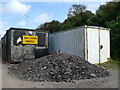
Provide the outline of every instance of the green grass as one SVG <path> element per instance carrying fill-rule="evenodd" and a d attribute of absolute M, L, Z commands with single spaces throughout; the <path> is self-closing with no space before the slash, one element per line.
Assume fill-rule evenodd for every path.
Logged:
<path fill-rule="evenodd" d="M 118 69 L 119 65 L 120 65 L 120 61 L 116 60 L 110 60 L 110 61 L 103 63 L 97 65 L 107 68 L 105 69 Z"/>

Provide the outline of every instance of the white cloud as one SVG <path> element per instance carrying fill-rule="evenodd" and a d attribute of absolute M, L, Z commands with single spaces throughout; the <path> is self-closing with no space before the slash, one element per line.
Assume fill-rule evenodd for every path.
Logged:
<path fill-rule="evenodd" d="M 49 15 L 47 14 L 41 14 L 37 16 L 36 17 L 34 20 L 34 22 L 41 22 L 42 23 L 47 21 L 51 19 Z"/>
<path fill-rule="evenodd" d="M 94 10 L 87 8 L 87 10 L 88 10 L 95 14 L 96 12 L 96 10 Z"/>
<path fill-rule="evenodd" d="M 4 7 L 2 7 L 3 13 L 14 13 L 17 14 L 15 13 L 20 14 L 24 14 L 28 12 L 31 7 L 30 5 L 26 5 L 22 3 L 17 0 L 11 0 L 10 2 L 2 6 Z"/>
<path fill-rule="evenodd" d="M 23 21 L 16 23 L 20 26 L 26 26 L 27 24 L 28 23 L 24 20 L 21 20 Z"/>

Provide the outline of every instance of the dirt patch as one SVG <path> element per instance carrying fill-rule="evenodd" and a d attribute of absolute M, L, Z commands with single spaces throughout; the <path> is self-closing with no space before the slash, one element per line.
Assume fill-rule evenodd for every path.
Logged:
<path fill-rule="evenodd" d="M 90 63 L 86 61 L 81 59 L 80 57 L 72 55 L 57 53 L 58 54 L 53 54 L 37 59 L 31 60 L 27 60 L 22 62 L 18 64 L 13 64 L 9 66 L 9 73 L 12 73 L 19 78 L 22 79 L 30 81 L 42 81 L 59 82 L 73 82 L 74 80 L 87 79 L 96 78 L 105 77 L 110 75 L 110 73 L 104 69 L 96 65 Z"/>

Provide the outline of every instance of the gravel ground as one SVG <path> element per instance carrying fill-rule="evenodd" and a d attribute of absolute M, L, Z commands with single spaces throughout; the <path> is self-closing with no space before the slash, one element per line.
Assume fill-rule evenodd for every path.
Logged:
<path fill-rule="evenodd" d="M 103 68 L 100 67 L 96 65 L 90 63 L 86 61 L 81 59 L 80 57 L 72 55 L 61 53 L 53 53 L 55 54 L 48 55 L 41 58 L 30 60 L 24 61 L 18 64 L 11 64 L 8 69 L 9 69 L 9 73 L 13 75 L 13 74 L 20 79 L 23 79 L 29 81 L 41 81 L 39 82 L 43 81 L 58 82 L 74 82 L 74 80 L 87 79 L 96 78 L 105 77 L 109 76 L 109 72 Z"/>
<path fill-rule="evenodd" d="M 87 79 L 83 80 L 75 81 L 75 83 L 67 82 L 62 82 L 64 83 L 59 82 L 55 83 L 57 82 L 36 82 L 21 80 L 12 75 L 12 76 L 9 74 L 8 73 L 7 65 L 4 65 L 3 63 L 2 68 L 2 87 L 5 88 L 118 88 L 118 70 L 109 70 L 111 74 L 109 77 L 104 77 L 96 79 Z"/>
<path fill-rule="evenodd" d="M 1 63 L 2 60 L 0 56 L 0 71 L 3 73 L 0 73 L 0 78 L 1 76 L 0 80 L 0 82 L 2 78 L 2 88 L 118 88 L 118 70 L 110 70 L 108 71 L 112 74 L 108 77 L 104 77 L 96 79 L 89 79 L 76 81 L 75 83 L 67 82 L 59 83 L 61 82 L 37 82 L 27 81 L 21 80 L 12 75 L 12 77 L 9 73 L 8 75 L 8 69 L 6 68 L 9 66 Z M 0 83 L 1 85 L 1 81 Z"/>

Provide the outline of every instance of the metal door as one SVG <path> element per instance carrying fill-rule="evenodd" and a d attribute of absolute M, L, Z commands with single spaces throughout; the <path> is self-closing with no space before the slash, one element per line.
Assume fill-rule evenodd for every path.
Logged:
<path fill-rule="evenodd" d="M 108 57 L 109 59 L 110 57 L 110 42 L 109 38 L 110 40 L 109 35 L 109 30 L 100 30 L 100 63 L 106 62 Z"/>
<path fill-rule="evenodd" d="M 88 45 L 87 43 L 88 47 L 87 45 L 88 49 L 87 47 L 88 51 L 87 50 L 88 53 L 88 58 L 87 56 L 88 60 L 87 58 L 88 62 L 95 64 L 93 63 L 99 63 L 99 30 L 98 29 L 88 28 L 87 29 L 86 34 L 87 32 L 86 38 L 89 40 L 87 41 Z"/>

